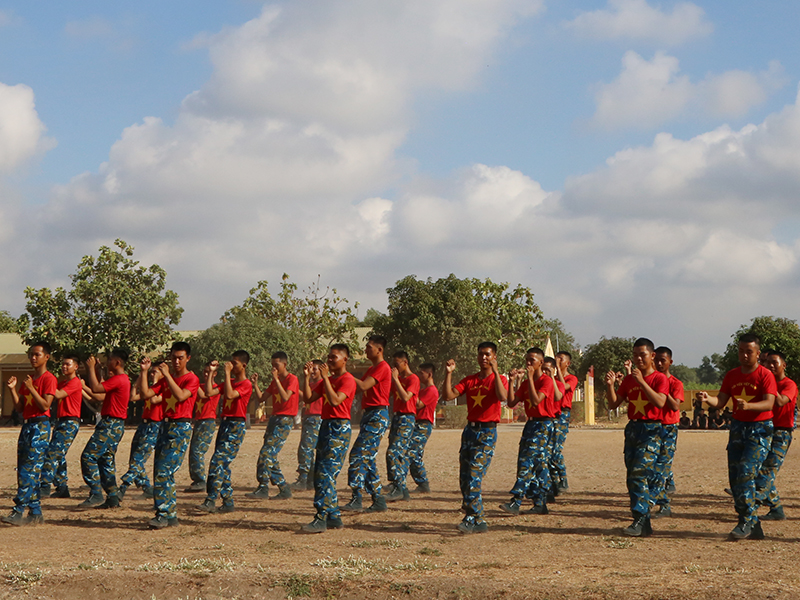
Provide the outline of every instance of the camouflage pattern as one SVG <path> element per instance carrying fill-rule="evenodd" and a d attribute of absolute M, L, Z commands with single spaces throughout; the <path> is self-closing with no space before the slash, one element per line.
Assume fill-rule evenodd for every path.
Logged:
<path fill-rule="evenodd" d="M 361 419 L 359 434 L 350 452 L 348 475 L 348 486 L 352 488 L 354 497 L 361 497 L 362 490 L 374 497 L 381 495 L 382 489 L 376 463 L 377 455 L 381 440 L 389 424 L 388 415 L 388 406 L 365 411 Z"/>
<path fill-rule="evenodd" d="M 125 420 L 111 417 L 103 417 L 94 430 L 81 455 L 81 467 L 83 478 L 89 488 L 92 495 L 101 495 L 104 490 L 109 495 L 117 495 L 117 489 L 115 463 L 115 454 L 119 443 L 123 436 Z"/>
<path fill-rule="evenodd" d="M 145 466 L 155 446 L 161 426 L 161 422 L 144 422 L 139 424 L 133 438 L 131 444 L 128 470 L 121 478 L 122 483 L 127 486 L 134 485 L 144 488 L 149 488 L 151 485 Z"/>
<path fill-rule="evenodd" d="M 53 484 L 57 487 L 68 486 L 68 480 L 66 456 L 79 430 L 80 424 L 78 420 L 59 420 L 52 431 L 52 436 L 50 440 L 42 468 L 41 481 L 42 486 Z"/>
<path fill-rule="evenodd" d="M 410 473 L 415 483 L 420 484 L 429 483 L 427 474 L 423 460 L 425 447 L 432 432 L 433 423 L 426 421 L 418 421 L 415 422 L 414 429 L 409 447 L 409 453 Z"/>
<path fill-rule="evenodd" d="M 649 515 L 651 503 L 654 499 L 651 494 L 651 489 L 658 489 L 663 485 L 663 481 L 659 482 L 659 476 L 655 468 L 656 462 L 661 451 L 661 422 L 647 422 L 634 420 L 627 423 L 625 431 L 624 456 L 627 474 L 626 482 L 629 494 L 631 511 L 634 517 Z"/>
<path fill-rule="evenodd" d="M 192 435 L 189 450 L 189 471 L 192 482 L 206 483 L 205 456 L 214 440 L 214 435 L 216 428 L 216 419 L 201 419 L 194 422 Z"/>
<path fill-rule="evenodd" d="M 192 430 L 192 422 L 168 422 L 164 421 L 161 425 L 155 448 L 154 473 L 154 505 L 157 517 L 175 518 L 177 516 L 176 509 L 177 499 L 174 475 L 181 466 L 189 444 Z"/>
<path fill-rule="evenodd" d="M 415 414 L 397 413 L 393 415 L 389 436 L 389 444 L 386 454 L 387 474 L 388 480 L 400 489 L 405 489 L 405 483 L 409 470 L 409 447 L 415 424 Z"/>
<path fill-rule="evenodd" d="M 551 488 L 550 469 L 550 454 L 554 433 L 555 425 L 553 420 L 531 420 L 526 422 L 520 439 L 517 466 L 517 480 L 511 491 L 511 495 L 520 502 L 525 497 L 534 501 L 535 505 L 540 506 L 546 504 L 546 497 Z"/>
<path fill-rule="evenodd" d="M 351 437 L 351 425 L 348 419 L 324 419 L 321 424 L 318 439 L 314 469 L 314 504 L 317 518 L 325 520 L 329 518 L 340 518 L 341 514 L 338 503 L 338 498 L 336 488 L 336 480 L 342 468 Z"/>
<path fill-rule="evenodd" d="M 225 504 L 232 504 L 233 490 L 231 480 L 231 472 L 230 465 L 237 456 L 246 433 L 246 422 L 224 419 L 221 423 L 217 434 L 214 451 L 210 461 L 207 485 L 207 498 L 213 500 L 221 496 Z"/>
<path fill-rule="evenodd" d="M 757 499 L 760 504 L 770 509 L 781 507 L 780 498 L 775 485 L 775 479 L 784 461 L 792 441 L 793 434 L 791 430 L 783 429 L 774 429 L 770 450 L 756 478 Z"/>
<path fill-rule="evenodd" d="M 304 418 L 302 423 L 301 438 L 297 453 L 298 465 L 297 471 L 300 477 L 308 477 L 310 473 L 313 478 L 314 456 L 322 418 L 318 415 L 311 415 Z"/>
<path fill-rule="evenodd" d="M 14 510 L 21 513 L 28 507 L 31 515 L 41 514 L 41 508 L 39 492 L 40 488 L 42 469 L 49 442 L 51 428 L 49 420 L 23 424 L 19 435 L 17 449 L 17 481 L 18 487 L 17 494 L 14 499 L 15 506 Z"/>
<path fill-rule="evenodd" d="M 264 438 L 264 442 L 260 451 L 257 463 L 257 479 L 260 486 L 266 486 L 271 482 L 273 486 L 283 487 L 286 483 L 280 468 L 278 457 L 294 424 L 294 417 L 287 415 L 272 415 L 269 420 Z"/>
<path fill-rule="evenodd" d="M 762 466 L 770 451 L 773 433 L 773 421 L 743 422 L 733 419 L 731 425 L 727 449 L 729 478 L 730 487 L 733 493 L 734 505 L 737 514 L 746 524 L 755 525 L 758 521 L 756 514 L 756 479 Z"/>
<path fill-rule="evenodd" d="M 493 456 L 497 440 L 497 429 L 493 427 L 484 427 L 474 428 L 468 425 L 462 432 L 461 443 L 459 455 L 460 461 L 460 487 L 463 499 L 462 508 L 466 514 L 464 521 L 469 523 L 480 524 L 484 522 L 484 513 L 481 492 L 482 479 L 488 470 Z"/>
<path fill-rule="evenodd" d="M 654 481 L 654 486 L 651 490 L 651 501 L 662 507 L 668 507 L 670 503 L 670 498 L 667 492 L 668 487 L 673 480 L 672 466 L 677 444 L 678 432 L 678 424 L 662 424 L 661 429 L 661 450 L 655 465 L 655 470 L 658 476 Z"/>
<path fill-rule="evenodd" d="M 552 450 L 550 458 L 550 473 L 552 484 L 557 485 L 567 479 L 566 465 L 563 453 L 563 449 L 569 429 L 570 410 L 562 410 L 559 416 L 556 417 L 553 427 L 553 439 Z"/>

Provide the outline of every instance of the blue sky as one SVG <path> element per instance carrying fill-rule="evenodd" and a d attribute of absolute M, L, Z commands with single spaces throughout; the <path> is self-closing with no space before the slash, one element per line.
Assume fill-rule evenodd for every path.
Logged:
<path fill-rule="evenodd" d="M 0 251 L 16 258 L 4 267 L 0 306 L 17 315 L 23 308 L 23 287 L 65 285 L 80 257 L 120 237 L 136 246 L 139 259 L 163 265 L 186 310 L 182 328 L 206 328 L 260 279 L 275 281 L 286 271 L 302 285 L 321 278 L 365 307 L 385 308 L 385 288 L 404 275 L 489 277 L 530 286 L 547 316 L 560 318 L 584 345 L 604 335 L 646 336 L 674 348 L 677 361 L 696 365 L 702 355 L 722 350 L 736 327 L 761 313 L 797 318 L 794 299 L 800 290 L 800 109 L 797 105 L 800 8 L 795 3 L 499 0 L 412 0 L 394 3 L 316 1 L 266 4 L 243 0 L 235 2 L 43 3 L 0 2 L 0 169 Z"/>

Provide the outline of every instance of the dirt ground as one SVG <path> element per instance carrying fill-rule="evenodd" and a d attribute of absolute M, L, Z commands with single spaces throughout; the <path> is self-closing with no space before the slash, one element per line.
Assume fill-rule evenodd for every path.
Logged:
<path fill-rule="evenodd" d="M 183 599 L 252 598 L 512 598 L 796 598 L 800 593 L 800 574 L 796 566 L 800 504 L 800 463 L 791 450 L 778 481 L 789 520 L 764 524 L 767 540 L 730 542 L 726 536 L 735 524 L 732 502 L 722 491 L 726 487 L 725 432 L 681 432 L 675 465 L 676 485 L 672 518 L 654 521 L 655 536 L 643 540 L 622 538 L 620 529 L 630 522 L 622 456 L 622 429 L 572 428 L 565 449 L 571 492 L 558 498 L 549 515 L 509 517 L 498 510 L 513 482 L 520 425 L 502 425 L 496 454 L 483 487 L 490 529 L 487 534 L 463 536 L 455 528 L 461 518 L 457 459 L 460 431 L 435 429 L 425 455 L 434 493 L 391 506 L 386 514 L 345 516 L 345 529 L 312 536 L 297 533 L 313 517 L 312 492 L 296 493 L 292 500 L 247 500 L 242 496 L 254 487 L 256 459 L 264 428 L 249 431 L 233 469 L 237 511 L 226 515 L 203 515 L 193 509 L 204 497 L 180 493 L 189 481 L 186 463 L 178 474 L 180 526 L 157 532 L 145 529 L 153 505 L 131 489 L 120 509 L 79 511 L 74 507 L 87 495 L 80 479 L 79 456 L 92 430 L 83 429 L 68 456 L 73 498 L 43 500 L 46 524 L 35 527 L 0 527 L 0 598 L 106 599 L 110 598 Z M 15 447 L 18 429 L 0 429 L 0 502 L 10 509 L 15 489 Z M 293 431 L 281 456 L 286 478 L 293 481 L 299 432 Z M 127 430 L 117 456 L 126 458 L 134 430 Z M 347 501 L 346 473 L 339 477 L 340 497 Z M 381 472 L 385 474 L 383 441 L 380 459 Z"/>

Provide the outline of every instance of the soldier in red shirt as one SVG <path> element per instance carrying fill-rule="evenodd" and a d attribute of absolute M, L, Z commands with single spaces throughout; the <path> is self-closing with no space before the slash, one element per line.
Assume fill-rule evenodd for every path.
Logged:
<path fill-rule="evenodd" d="M 571 353 L 561 350 L 556 355 L 556 361 L 557 365 L 556 376 L 558 380 L 564 387 L 563 397 L 561 403 L 561 413 L 556 422 L 555 429 L 554 453 L 551 462 L 555 475 L 553 482 L 558 492 L 569 490 L 565 460 L 563 456 L 563 448 L 569 429 L 570 417 L 573 397 L 578 385 L 578 378 L 568 371 L 571 364 Z"/>
<path fill-rule="evenodd" d="M 468 411 L 468 423 L 462 433 L 460 452 L 460 486 L 463 499 L 462 508 L 467 513 L 458 527 L 459 531 L 466 534 L 487 532 L 488 526 L 485 520 L 481 492 L 482 480 L 490 465 L 497 439 L 497 427 L 501 414 L 501 403 L 507 400 L 507 378 L 499 373 L 497 362 L 497 346 L 492 342 L 483 342 L 478 345 L 477 361 L 480 368 L 479 372 L 464 378 L 456 386 L 452 386 L 452 375 L 456 367 L 454 359 L 448 360 L 445 366 L 445 379 L 442 386 L 441 396 L 448 401 L 466 395 Z"/>
<path fill-rule="evenodd" d="M 30 363 L 34 370 L 34 376 L 27 376 L 18 392 L 16 388 L 17 381 L 16 377 L 10 377 L 7 382 L 14 404 L 14 410 L 22 413 L 23 423 L 19 437 L 17 449 L 17 475 L 18 489 L 14 501 L 15 505 L 10 514 L 2 518 L 3 522 L 16 526 L 43 523 L 39 493 L 43 461 L 47 450 L 50 431 L 50 407 L 57 389 L 57 379 L 46 369 L 51 353 L 50 345 L 46 342 L 35 342 L 29 349 L 28 356 Z M 27 507 L 29 514 L 26 518 L 24 512 Z"/>
<path fill-rule="evenodd" d="M 730 399 L 734 399 L 733 419 L 730 426 L 727 450 L 730 485 L 739 522 L 729 535 L 734 539 L 763 539 L 764 534 L 756 512 L 756 478 L 769 452 L 773 433 L 773 410 L 777 389 L 774 374 L 758 363 L 761 343 L 757 335 L 750 333 L 738 337 L 738 355 L 740 366 L 728 372 L 725 376 L 718 396 L 713 398 L 705 392 L 699 392 L 696 397 L 718 411 L 723 409 Z"/>
<path fill-rule="evenodd" d="M 610 370 L 606 375 L 606 389 L 609 410 L 613 410 L 627 400 L 629 421 L 625 429 L 624 455 L 627 474 L 626 481 L 630 498 L 631 511 L 634 518 L 633 523 L 622 531 L 626 535 L 636 537 L 652 535 L 650 520 L 651 486 L 656 477 L 655 465 L 661 449 L 661 416 L 669 388 L 666 376 L 656 370 L 654 364 L 655 354 L 653 342 L 646 338 L 639 338 L 634 343 L 631 372 L 622 379 L 618 391 L 615 387 L 618 375 Z"/>
<path fill-rule="evenodd" d="M 321 397 L 311 404 L 303 403 L 303 417 L 300 443 L 297 450 L 298 465 L 297 469 L 298 475 L 297 481 L 290 486 L 293 491 L 313 490 L 313 476 L 314 456 L 322 419 L 321 416 L 322 412 L 323 398 Z M 324 364 L 321 360 L 315 359 L 311 361 L 312 365 L 310 376 L 310 382 L 312 389 L 321 379 L 318 368 Z"/>
<path fill-rule="evenodd" d="M 189 448 L 189 471 L 192 483 L 183 491 L 189 493 L 202 492 L 206 491 L 206 479 L 205 456 L 214 438 L 221 386 L 212 381 L 210 387 L 202 385 L 198 390 L 198 396 L 196 401 L 192 435 Z M 207 365 L 203 373 L 203 383 L 207 379 L 211 367 Z"/>
<path fill-rule="evenodd" d="M 678 425 L 680 418 L 680 406 L 684 399 L 684 387 L 682 382 L 670 373 L 670 368 L 673 363 L 671 348 L 663 346 L 655 349 L 656 354 L 655 365 L 657 370 L 668 378 L 669 390 L 662 414 L 662 440 L 661 451 L 656 463 L 656 470 L 660 475 L 655 482 L 657 487 L 654 491 L 652 499 L 660 509 L 652 515 L 652 519 L 671 516 L 670 498 L 669 494 L 675 490 L 672 466 L 677 443 L 678 431 Z"/>
<path fill-rule="evenodd" d="M 417 403 L 420 387 L 419 377 L 410 370 L 408 354 L 404 351 L 398 351 L 393 356 L 394 366 L 392 370 L 393 396 L 393 414 L 389 437 L 389 443 L 386 454 L 387 474 L 390 484 L 390 489 L 386 497 L 387 502 L 410 500 L 410 495 L 406 487 L 405 482 L 409 469 L 409 447 L 414 429 Z"/>
<path fill-rule="evenodd" d="M 430 484 L 423 460 L 425 447 L 432 431 L 436 408 L 439 398 L 439 392 L 434 383 L 435 365 L 431 363 L 422 363 L 418 369 L 418 375 L 420 382 L 420 391 L 416 407 L 415 425 L 409 450 L 410 473 L 417 486 L 414 491 L 420 493 L 430 493 Z"/>

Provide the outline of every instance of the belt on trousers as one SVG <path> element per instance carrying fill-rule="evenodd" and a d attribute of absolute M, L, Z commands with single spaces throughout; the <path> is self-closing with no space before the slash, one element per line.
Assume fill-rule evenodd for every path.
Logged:
<path fill-rule="evenodd" d="M 661 421 L 656 419 L 634 419 L 630 422 L 637 423 L 635 422 L 644 423 L 661 423 Z"/>
<path fill-rule="evenodd" d="M 365 407 L 363 408 L 363 412 L 371 412 L 377 410 L 384 409 L 388 409 L 388 406 L 384 405 L 380 405 L 382 406 L 375 406 Z"/>
<path fill-rule="evenodd" d="M 470 421 L 467 426 L 473 429 L 488 428 L 497 428 L 497 422 L 474 422 Z"/>
<path fill-rule="evenodd" d="M 224 416 L 223 419 L 224 421 L 237 422 L 245 422 L 246 418 L 244 417 L 230 416 Z"/>
<path fill-rule="evenodd" d="M 59 417 L 58 420 L 60 422 L 72 421 L 76 421 L 78 422 L 80 421 L 80 417 L 68 416 L 66 417 Z"/>
<path fill-rule="evenodd" d="M 190 418 L 173 418 L 165 417 L 162 422 L 169 423 L 183 423 L 190 422 L 193 420 Z"/>
<path fill-rule="evenodd" d="M 530 421 L 539 422 L 551 421 L 554 419 L 551 417 L 537 417 L 533 418 L 529 418 L 528 420 Z"/>
<path fill-rule="evenodd" d="M 33 423 L 37 423 L 46 421 L 50 420 L 48 416 L 37 416 L 39 417 L 34 417 L 26 419 L 24 419 L 23 423 L 26 424 Z"/>
<path fill-rule="evenodd" d="M 433 423 L 431 420 L 425 419 L 416 419 L 416 422 L 423 423 L 428 423 L 432 424 Z"/>
<path fill-rule="evenodd" d="M 101 417 L 104 420 L 112 420 L 123 421 L 126 419 L 109 415 L 105 415 Z"/>

